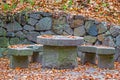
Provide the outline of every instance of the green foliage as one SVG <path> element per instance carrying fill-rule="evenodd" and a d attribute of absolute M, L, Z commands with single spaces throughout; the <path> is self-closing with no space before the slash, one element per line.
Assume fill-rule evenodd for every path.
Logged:
<path fill-rule="evenodd" d="M 9 10 L 9 5 L 6 3 L 3 4 L 3 8 L 6 12 L 6 10 Z"/>

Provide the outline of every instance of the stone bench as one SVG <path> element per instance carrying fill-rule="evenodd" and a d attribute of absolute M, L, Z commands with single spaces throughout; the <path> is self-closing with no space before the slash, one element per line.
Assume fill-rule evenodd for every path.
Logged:
<path fill-rule="evenodd" d="M 41 59 L 39 55 L 39 54 L 43 54 L 42 53 L 38 53 L 42 51 L 42 45 L 28 45 L 21 47 L 20 48 L 18 44 L 18 46 L 16 45 L 18 47 L 12 48 L 9 47 L 8 52 L 8 53 L 10 56 L 10 67 L 13 68 L 19 67 L 22 68 L 27 68 L 30 61 L 29 60 L 29 56 L 31 56 L 31 61 L 34 62 L 40 62 L 41 60 L 39 59 Z"/>
<path fill-rule="evenodd" d="M 114 68 L 114 60 L 115 48 L 109 47 L 99 46 L 87 45 L 83 45 L 78 47 L 78 51 L 81 51 L 82 53 L 81 60 L 82 64 L 86 64 L 84 63 L 89 62 L 95 64 L 96 54 L 98 57 L 98 67 L 101 68 Z"/>

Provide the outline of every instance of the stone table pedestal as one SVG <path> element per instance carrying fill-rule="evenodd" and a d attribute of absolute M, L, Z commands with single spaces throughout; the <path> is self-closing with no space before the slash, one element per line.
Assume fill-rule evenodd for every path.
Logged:
<path fill-rule="evenodd" d="M 37 39 L 37 43 L 43 44 L 43 49 L 44 49 L 42 61 L 42 67 L 45 68 L 53 68 L 60 69 L 73 68 L 77 66 L 78 65 L 77 62 L 77 45 L 79 45 L 83 44 L 84 41 L 82 37 L 70 36 L 63 36 L 53 35 L 47 36 L 49 35 L 45 35 L 41 36 L 38 36 Z"/>

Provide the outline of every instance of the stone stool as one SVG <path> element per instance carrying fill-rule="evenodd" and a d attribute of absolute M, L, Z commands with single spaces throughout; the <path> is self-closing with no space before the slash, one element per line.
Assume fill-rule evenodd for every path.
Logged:
<path fill-rule="evenodd" d="M 29 49 L 33 50 L 33 55 L 31 57 L 30 62 L 37 62 L 42 63 L 42 59 L 43 51 L 43 45 L 39 44 L 32 44 L 34 45 L 30 45 L 26 48 L 31 48 Z"/>
<path fill-rule="evenodd" d="M 98 67 L 101 68 L 114 68 L 114 60 L 115 48 L 109 47 L 105 47 L 99 46 L 101 47 L 97 46 L 97 51 L 96 52 L 98 56 Z"/>
<path fill-rule="evenodd" d="M 82 46 L 78 46 L 78 51 L 81 51 L 82 52 L 81 56 L 82 54 L 81 58 L 81 62 L 83 65 L 87 62 L 94 64 L 95 64 L 96 54 L 96 47 L 92 45 L 80 45 Z"/>
<path fill-rule="evenodd" d="M 33 51 L 31 49 L 27 48 L 23 47 L 25 48 L 10 48 L 9 47 L 8 52 L 10 55 L 10 67 L 13 68 L 19 67 L 22 68 L 27 68 L 29 63 L 28 56 L 29 56 L 33 55 Z"/>

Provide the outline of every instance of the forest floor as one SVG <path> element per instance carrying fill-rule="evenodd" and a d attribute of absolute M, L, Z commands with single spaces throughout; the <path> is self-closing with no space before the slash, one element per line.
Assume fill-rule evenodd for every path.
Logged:
<path fill-rule="evenodd" d="M 0 0 L 0 13 L 8 12 L 15 13 L 22 11 L 30 11 L 28 10 L 37 11 L 41 11 L 55 13 L 53 12 L 58 12 L 62 11 L 67 13 L 70 14 L 77 14 L 82 15 L 86 17 L 92 18 L 100 21 L 105 21 L 111 24 L 115 24 L 120 25 L 120 0 Z M 3 1 L 5 2 L 2 2 Z"/>
<path fill-rule="evenodd" d="M 9 59 L 5 58 L 0 58 L 0 80 L 119 80 L 120 78 L 120 63 L 116 62 L 114 64 L 114 69 L 101 69 L 99 68 L 95 65 L 87 63 L 85 65 L 81 65 L 81 64 L 79 60 L 79 66 L 74 69 L 65 69 L 61 70 L 53 69 L 43 69 L 41 68 L 41 64 L 39 63 L 31 63 L 28 68 L 18 68 L 20 67 L 13 69 L 12 70 L 9 66 L 10 62 Z"/>

